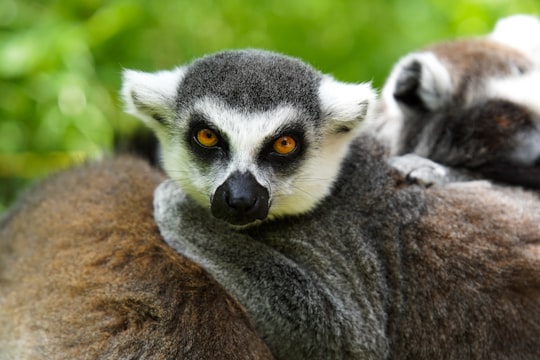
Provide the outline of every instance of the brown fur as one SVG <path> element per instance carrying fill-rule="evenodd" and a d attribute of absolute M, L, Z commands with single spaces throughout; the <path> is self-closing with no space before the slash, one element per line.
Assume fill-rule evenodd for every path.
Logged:
<path fill-rule="evenodd" d="M 402 233 L 402 257 L 394 279 L 399 297 L 394 300 L 399 313 L 389 315 L 389 336 L 393 338 L 393 349 L 400 359 L 537 359 L 540 354 L 540 230 L 538 201 L 528 193 L 513 189 L 500 189 L 495 197 L 491 185 L 473 182 L 433 188 L 427 191 L 426 212 L 417 224 Z"/>
<path fill-rule="evenodd" d="M 522 73 L 527 72 L 533 69 L 534 64 L 529 58 L 519 51 L 497 42 L 481 38 L 470 38 L 465 41 L 459 40 L 434 44 L 425 50 L 432 51 L 441 61 L 449 66 L 449 71 L 455 84 L 454 83 L 455 95 L 464 94 L 469 86 L 474 86 L 478 80 L 493 76 L 499 76 L 510 75 L 515 71 Z"/>
<path fill-rule="evenodd" d="M 0 221 L 0 359 L 271 359 L 270 351 L 253 329 L 243 309 L 202 268 L 172 251 L 162 240 L 153 219 L 152 208 L 153 189 L 164 179 L 160 173 L 141 161 L 128 157 L 122 157 L 66 172 L 54 177 L 29 193 L 9 216 Z"/>

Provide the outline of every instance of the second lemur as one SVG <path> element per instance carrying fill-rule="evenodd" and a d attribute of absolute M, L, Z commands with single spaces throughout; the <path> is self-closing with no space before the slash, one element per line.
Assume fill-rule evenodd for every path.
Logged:
<path fill-rule="evenodd" d="M 398 61 L 391 73 L 383 89 L 379 112 L 371 126 L 383 140 L 389 143 L 394 155 L 415 154 L 455 169 L 461 169 L 465 177 L 487 178 L 540 190 L 540 101 L 537 95 L 540 91 L 540 22 L 533 16 L 517 15 L 500 20 L 492 33 L 485 37 L 463 39 L 439 43 L 407 55 Z M 411 166 L 410 171 L 420 165 L 403 158 L 396 160 L 397 166 Z M 434 181 L 447 181 L 451 177 L 444 176 L 445 168 L 440 168 L 442 176 Z"/>

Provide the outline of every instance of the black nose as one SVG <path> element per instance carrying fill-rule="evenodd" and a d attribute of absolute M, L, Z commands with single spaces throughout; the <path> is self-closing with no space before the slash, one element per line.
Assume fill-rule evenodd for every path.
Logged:
<path fill-rule="evenodd" d="M 221 185 L 217 188 L 212 200 L 211 209 L 213 215 L 218 218 L 225 220 L 234 225 L 244 225 L 259 219 L 261 220 L 267 217 L 269 209 L 269 194 L 267 189 L 258 183 L 254 176 L 248 172 L 245 173 L 235 172 Z"/>

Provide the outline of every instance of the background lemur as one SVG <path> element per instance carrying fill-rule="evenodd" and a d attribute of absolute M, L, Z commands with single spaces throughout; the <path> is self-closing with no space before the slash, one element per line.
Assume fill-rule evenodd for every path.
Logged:
<path fill-rule="evenodd" d="M 396 64 L 382 91 L 381 114 L 376 117 L 375 127 L 381 137 L 390 142 L 393 154 L 399 155 L 413 153 L 451 167 L 471 170 L 469 174 L 540 189 L 540 73 L 540 22 L 535 17 L 519 15 L 507 18 L 498 22 L 493 33 L 483 38 L 464 39 L 436 44 L 425 49 L 405 56 Z M 407 158 L 398 158 L 397 163 Z"/>
<path fill-rule="evenodd" d="M 263 51 L 251 50 L 218 53 L 174 70 L 151 73 L 125 71 L 123 93 L 129 111 L 144 120 L 157 133 L 163 147 L 163 166 L 173 181 L 164 182 L 155 192 L 154 211 L 162 236 L 173 248 L 204 266 L 243 305 L 277 358 L 284 359 L 435 359 L 537 359 L 540 355 L 540 203 L 537 197 L 517 189 L 497 187 L 483 181 L 426 189 L 408 185 L 387 165 L 383 149 L 367 137 L 358 137 L 359 124 L 373 110 L 374 94 L 367 85 L 344 84 L 319 73 L 299 60 Z"/>

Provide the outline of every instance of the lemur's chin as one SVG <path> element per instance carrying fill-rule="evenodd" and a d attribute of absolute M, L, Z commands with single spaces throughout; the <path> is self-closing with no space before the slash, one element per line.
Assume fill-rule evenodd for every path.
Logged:
<path fill-rule="evenodd" d="M 235 228 L 244 228 L 259 224 L 263 221 L 267 219 L 267 217 L 259 217 L 255 218 L 251 216 L 239 215 L 241 216 L 236 216 L 236 214 L 232 214 L 231 216 L 221 217 L 215 215 L 213 216 L 217 218 L 226 221 L 230 225 Z"/>
<path fill-rule="evenodd" d="M 264 186 L 260 185 L 252 174 L 248 172 L 245 173 L 235 172 L 226 179 L 224 183 L 217 188 L 211 202 L 211 211 L 214 217 L 224 220 L 232 225 L 239 226 L 243 226 L 259 220 L 263 220 L 267 218 L 269 211 L 269 192 Z"/>

